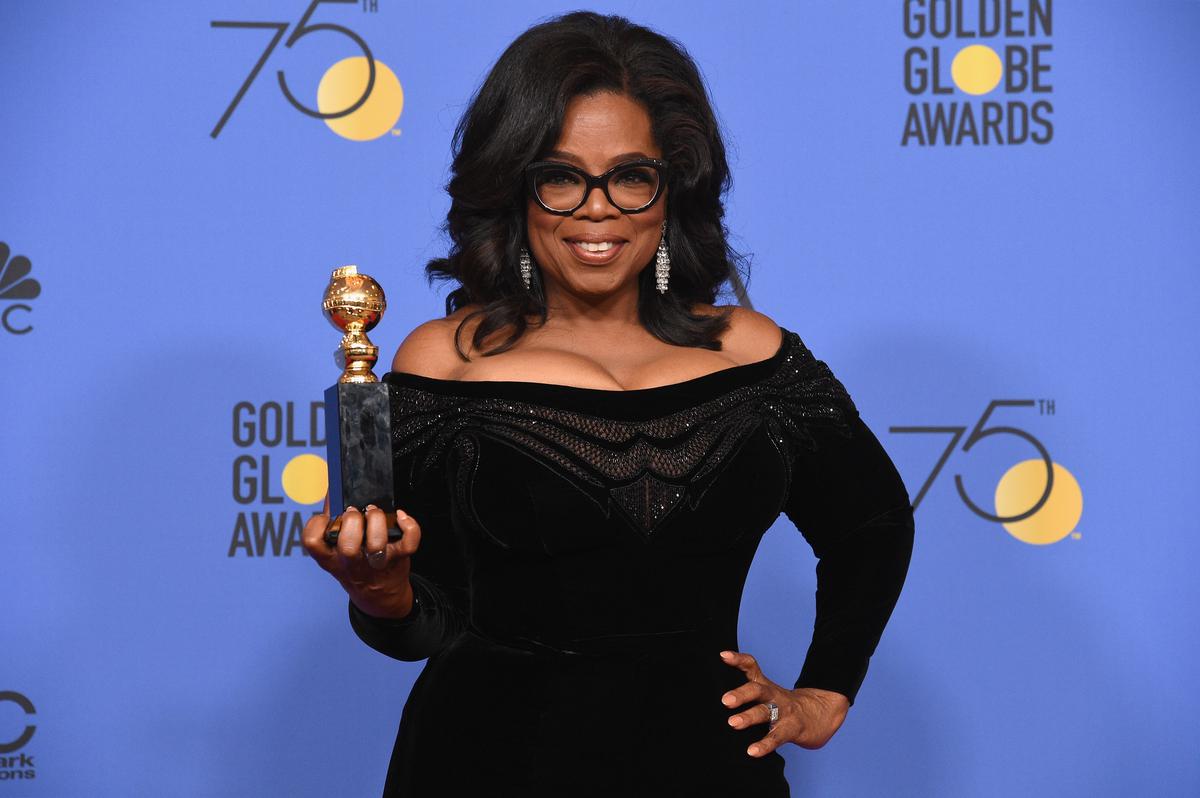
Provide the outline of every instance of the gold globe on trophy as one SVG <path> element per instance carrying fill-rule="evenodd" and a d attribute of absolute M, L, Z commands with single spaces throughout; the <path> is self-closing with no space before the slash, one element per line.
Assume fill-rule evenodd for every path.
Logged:
<path fill-rule="evenodd" d="M 325 317 L 344 334 L 334 359 L 344 371 L 337 382 L 353 384 L 374 383 L 379 382 L 372 370 L 378 359 L 378 348 L 367 338 L 367 333 L 377 325 L 386 309 L 386 297 L 380 285 L 369 275 L 359 273 L 356 265 L 346 265 L 333 270 L 322 304 Z"/>

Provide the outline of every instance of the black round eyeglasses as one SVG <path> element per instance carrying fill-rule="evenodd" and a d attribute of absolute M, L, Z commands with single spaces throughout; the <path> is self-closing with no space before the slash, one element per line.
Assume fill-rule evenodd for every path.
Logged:
<path fill-rule="evenodd" d="M 626 162 L 616 165 L 601 175 L 592 175 L 573 165 L 560 162 L 546 161 L 535 162 L 526 167 L 525 172 L 530 192 L 541 207 L 549 213 L 560 215 L 571 215 L 583 205 L 593 188 L 600 187 L 611 204 L 623 213 L 630 214 L 645 211 L 658 200 L 666 183 L 668 164 L 664 160 L 646 158 Z"/>

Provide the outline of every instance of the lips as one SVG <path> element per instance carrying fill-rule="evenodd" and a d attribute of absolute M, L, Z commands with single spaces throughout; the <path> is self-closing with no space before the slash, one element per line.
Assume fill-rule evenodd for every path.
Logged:
<path fill-rule="evenodd" d="M 568 248 L 577 260 L 590 265 L 600 265 L 608 263 L 615 259 L 622 251 L 627 242 L 620 238 L 600 236 L 579 236 L 565 241 Z"/>

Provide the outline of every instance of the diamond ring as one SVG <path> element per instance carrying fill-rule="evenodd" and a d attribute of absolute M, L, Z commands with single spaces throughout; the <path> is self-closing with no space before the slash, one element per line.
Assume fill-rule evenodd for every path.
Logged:
<path fill-rule="evenodd" d="M 778 705 L 774 702 L 767 702 L 766 706 L 768 707 L 769 713 L 769 721 L 771 728 L 778 721 L 780 713 Z"/>

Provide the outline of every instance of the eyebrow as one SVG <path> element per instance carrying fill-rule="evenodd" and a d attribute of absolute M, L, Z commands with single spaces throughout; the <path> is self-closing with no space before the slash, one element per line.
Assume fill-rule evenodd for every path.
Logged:
<path fill-rule="evenodd" d="M 639 151 L 619 154 L 610 158 L 606 165 L 611 166 L 620 162 L 640 158 L 651 158 L 655 157 Z M 559 159 L 580 164 L 580 159 L 575 155 L 568 152 L 557 150 L 552 150 L 544 154 L 546 159 Z"/>

